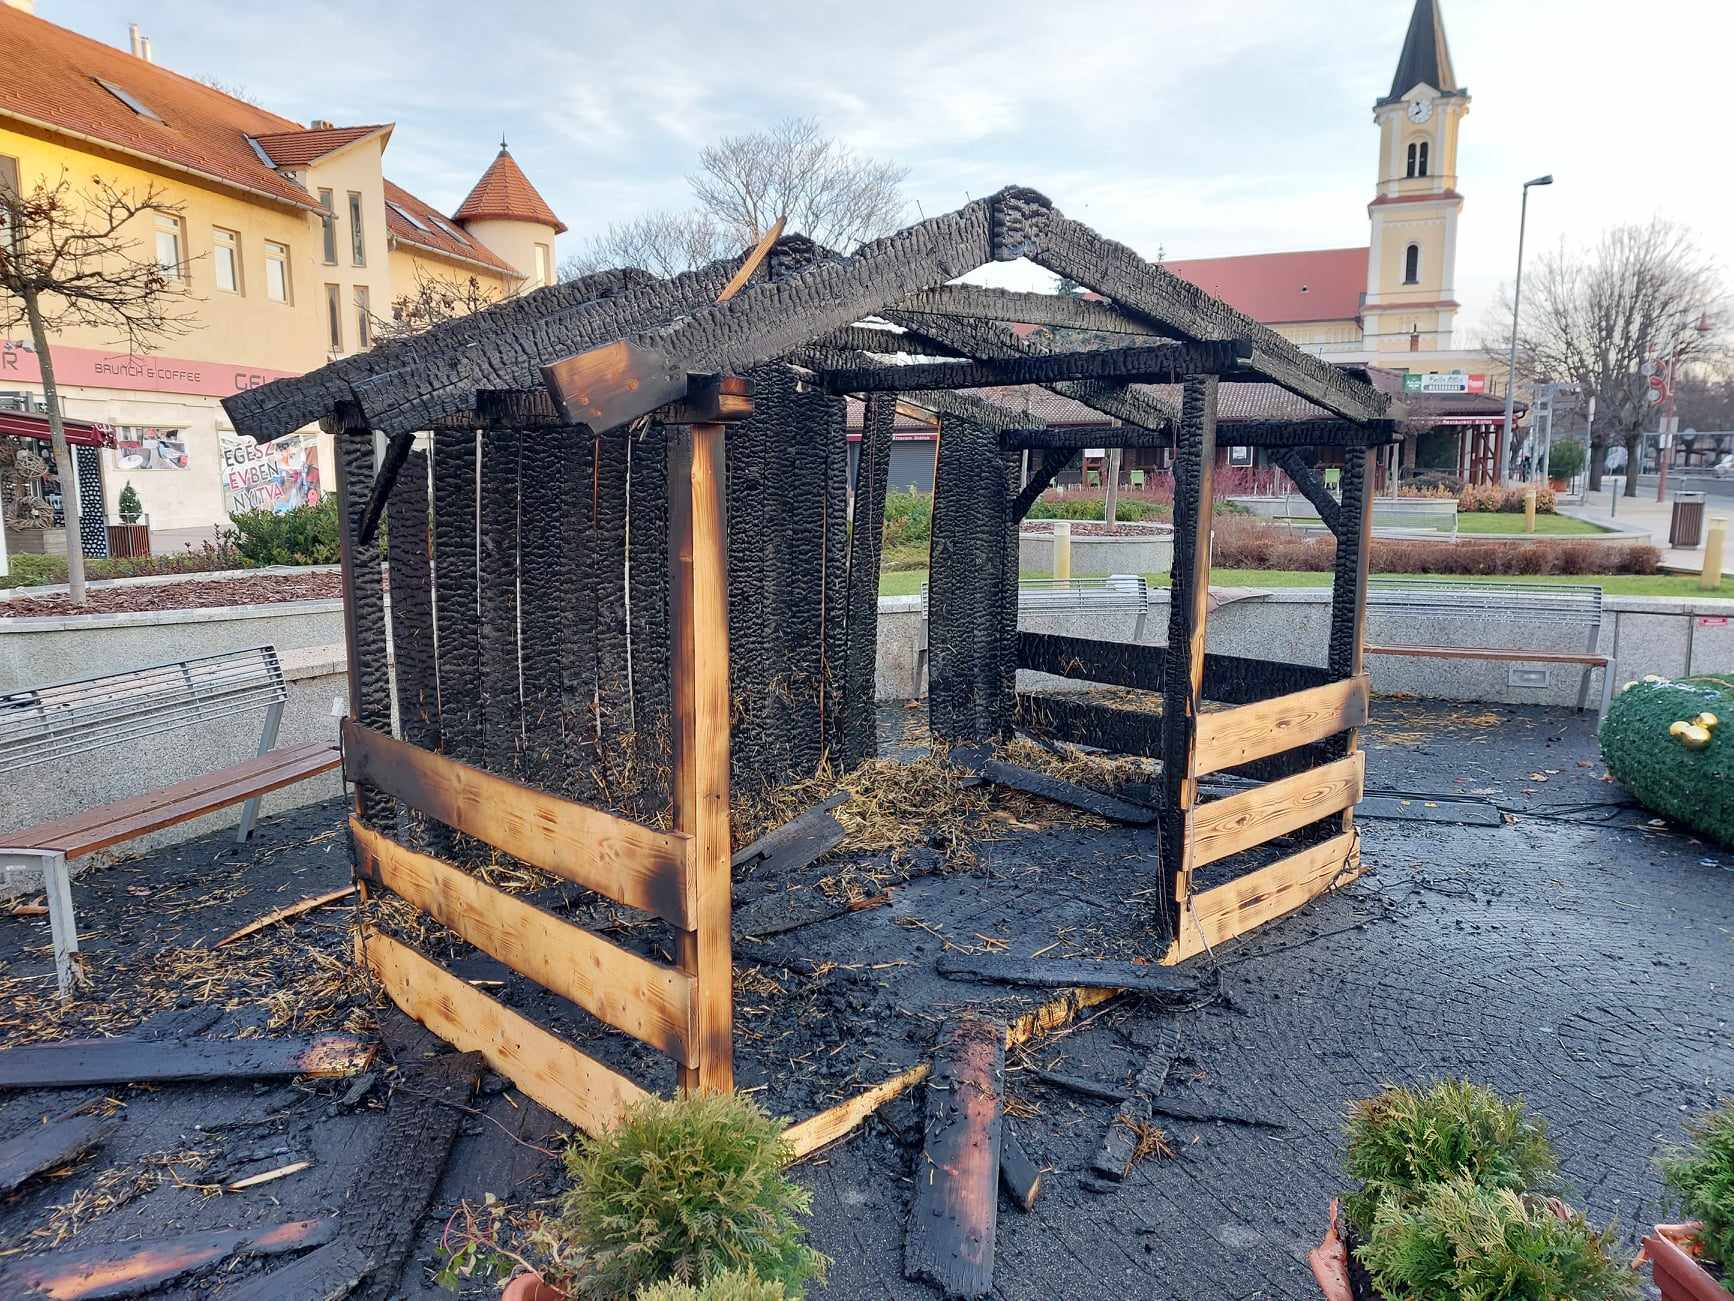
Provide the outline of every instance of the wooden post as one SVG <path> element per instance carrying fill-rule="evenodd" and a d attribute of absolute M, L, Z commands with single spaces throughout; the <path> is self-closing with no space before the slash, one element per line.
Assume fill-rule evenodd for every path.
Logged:
<path fill-rule="evenodd" d="M 1068 581 L 1071 577 L 1071 520 L 1056 519 L 1053 523 L 1053 578 Z"/>
<path fill-rule="evenodd" d="M 1118 447 L 1108 448 L 1106 460 L 1106 470 L 1107 476 L 1104 515 L 1104 523 L 1111 528 L 1117 521 L 1118 490 L 1123 450 Z"/>
<path fill-rule="evenodd" d="M 335 485 L 338 499 L 341 575 L 350 718 L 386 733 L 391 730 L 390 687 L 384 596 L 378 542 L 360 543 L 359 529 L 374 478 L 374 450 L 371 432 L 357 409 L 346 407 L 320 422 L 334 437 Z M 355 812 L 373 827 L 392 827 L 393 804 L 384 794 L 357 784 L 354 794 Z"/>
<path fill-rule="evenodd" d="M 730 708 L 725 517 L 724 513 L 725 425 L 697 424 L 689 427 L 671 426 L 668 431 L 668 532 L 671 572 L 669 611 L 673 682 L 672 783 L 674 829 L 691 837 L 688 867 L 697 904 L 694 929 L 679 933 L 679 967 L 696 979 L 696 1065 L 680 1068 L 681 1091 L 727 1092 L 733 1089 L 730 834 Z"/>
<path fill-rule="evenodd" d="M 1190 885 L 1189 853 L 1197 784 L 1193 771 L 1197 721 L 1201 703 L 1208 605 L 1218 380 L 1213 376 L 1189 376 L 1185 379 L 1180 425 L 1176 434 L 1169 631 L 1163 718 L 1163 777 L 1165 792 L 1162 837 L 1164 887 L 1158 894 L 1170 940 L 1178 939 Z"/>
<path fill-rule="evenodd" d="M 1343 521 L 1334 573 L 1328 667 L 1334 679 L 1357 678 L 1363 671 L 1364 632 L 1373 514 L 1368 498 L 1372 451 L 1346 448 L 1341 500 Z M 1355 753 L 1359 729 L 1348 729 L 1343 744 L 1344 755 Z M 1353 826 L 1353 806 L 1342 814 L 1342 831 L 1349 832 Z"/>
<path fill-rule="evenodd" d="M 1710 518 L 1706 539 L 1704 561 L 1697 586 L 1701 590 L 1713 590 L 1720 586 L 1722 579 L 1723 560 L 1727 527 L 1727 516 L 1715 516 Z"/>
<path fill-rule="evenodd" d="M 1525 533 L 1534 534 L 1536 525 L 1537 497 L 1536 489 L 1532 486 L 1525 490 L 1524 497 Z"/>

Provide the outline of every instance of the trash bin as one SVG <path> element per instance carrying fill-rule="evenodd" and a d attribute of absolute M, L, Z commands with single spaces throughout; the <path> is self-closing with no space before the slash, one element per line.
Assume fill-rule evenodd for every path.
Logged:
<path fill-rule="evenodd" d="M 1702 544 L 1706 494 L 1699 492 L 1678 492 L 1673 499 L 1669 538 L 1669 546 L 1673 548 L 1696 548 Z"/>

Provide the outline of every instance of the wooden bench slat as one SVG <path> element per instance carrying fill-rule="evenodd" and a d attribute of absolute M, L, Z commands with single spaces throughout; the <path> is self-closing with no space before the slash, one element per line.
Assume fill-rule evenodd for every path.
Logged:
<path fill-rule="evenodd" d="M 1593 652 L 1540 651 L 1516 649 L 1472 648 L 1398 645 L 1400 646 L 1370 645 L 1364 647 L 1365 654 L 1458 659 L 1584 664 L 1606 666 L 1612 663 L 1611 657 Z"/>
<path fill-rule="evenodd" d="M 142 796 L 99 806 L 62 820 L 37 825 L 0 838 L 13 848 L 57 849 L 72 860 L 120 842 L 224 808 L 337 767 L 341 761 L 337 746 L 324 742 L 311 742 L 283 748 Z"/>

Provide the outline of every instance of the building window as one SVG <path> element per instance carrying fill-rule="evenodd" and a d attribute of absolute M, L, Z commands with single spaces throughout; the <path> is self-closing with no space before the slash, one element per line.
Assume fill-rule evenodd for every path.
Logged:
<path fill-rule="evenodd" d="M 7 232 L 12 225 L 11 210 L 4 200 L 21 196 L 17 159 L 0 155 L 0 234 Z M 13 242 L 8 238 L 8 245 Z"/>
<path fill-rule="evenodd" d="M 362 216 L 362 195 L 357 192 L 348 192 L 348 209 L 351 226 L 352 262 L 355 267 L 365 266 L 365 254 L 364 231 Z"/>
<path fill-rule="evenodd" d="M 213 269 L 215 285 L 218 290 L 239 294 L 243 293 L 239 237 L 237 232 L 220 228 L 213 228 Z"/>
<path fill-rule="evenodd" d="M 1407 148 L 1407 164 L 1406 177 L 1411 178 L 1426 177 L 1429 173 L 1429 142 L 1423 140 L 1411 142 Z"/>
<path fill-rule="evenodd" d="M 534 246 L 535 254 L 535 267 L 536 285 L 545 286 L 551 283 L 550 271 L 551 253 L 548 245 L 539 243 Z"/>
<path fill-rule="evenodd" d="M 359 285 L 354 288 L 353 295 L 356 313 L 358 349 L 365 349 L 371 346 L 371 319 L 369 293 L 368 287 Z"/>
<path fill-rule="evenodd" d="M 322 259 L 325 265 L 335 266 L 338 260 L 337 251 L 336 220 L 333 191 L 328 188 L 321 188 L 318 193 L 321 208 L 322 240 Z"/>
<path fill-rule="evenodd" d="M 1419 266 L 1420 250 L 1418 244 L 1411 243 L 1407 247 L 1405 255 L 1404 284 L 1417 284 L 1419 279 Z"/>
<path fill-rule="evenodd" d="M 293 301 L 288 246 L 278 243 L 266 242 L 264 246 L 266 275 L 265 282 L 267 298 L 272 301 L 288 304 Z"/>
<path fill-rule="evenodd" d="M 153 216 L 156 262 L 173 279 L 184 279 L 185 269 L 182 254 L 182 226 L 179 218 L 171 214 L 158 213 Z"/>
<path fill-rule="evenodd" d="M 327 311 L 329 348 L 334 352 L 341 352 L 343 348 L 341 292 L 340 286 L 333 284 L 325 284 L 325 291 Z"/>

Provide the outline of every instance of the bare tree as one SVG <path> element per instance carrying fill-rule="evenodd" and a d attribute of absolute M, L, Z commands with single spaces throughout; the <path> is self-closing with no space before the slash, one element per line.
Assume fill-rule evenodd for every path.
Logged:
<path fill-rule="evenodd" d="M 788 231 L 804 234 L 823 245 L 844 252 L 899 227 L 907 205 L 901 189 L 908 170 L 892 162 L 863 156 L 825 135 L 817 119 L 791 117 L 763 131 L 725 138 L 701 151 L 700 170 L 688 178 L 697 206 L 686 212 L 659 211 L 610 228 L 561 265 L 564 278 L 632 265 L 666 278 L 754 245 L 779 217 L 788 217 Z"/>
<path fill-rule="evenodd" d="M 56 181 L 43 176 L 28 193 L 0 187 L 0 328 L 26 323 L 38 358 L 54 453 L 62 478 L 70 595 L 77 605 L 86 601 L 76 465 L 66 438 L 49 337 L 72 326 L 102 329 L 134 352 L 187 331 L 189 319 L 177 309 L 187 297 L 186 264 L 162 265 L 151 248 L 143 257 L 129 228 L 142 214 L 180 215 L 180 209 L 153 183 L 141 191 L 123 188 L 95 176 L 87 189 L 75 191 L 64 171 Z"/>
<path fill-rule="evenodd" d="M 1590 489 L 1600 489 L 1605 450 L 1613 440 L 1625 445 L 1628 466 L 1625 494 L 1636 496 L 1643 428 L 1654 408 L 1646 399 L 1645 363 L 1672 356 L 1681 364 L 1710 358 L 1724 349 L 1724 335 L 1698 330 L 1699 321 L 1725 320 L 1723 282 L 1715 260 L 1700 248 L 1689 228 L 1657 217 L 1647 224 L 1614 226 L 1586 253 L 1562 247 L 1538 259 L 1533 292 L 1526 297 L 1518 332 L 1520 373 L 1568 380 L 1596 399 L 1596 418 L 1591 433 Z M 1508 331 L 1512 308 L 1507 298 L 1503 311 Z"/>
<path fill-rule="evenodd" d="M 262 107 L 259 100 L 248 87 L 242 84 L 231 82 L 215 76 L 206 76 L 198 79 L 203 84 L 225 95 L 254 107 Z"/>
<path fill-rule="evenodd" d="M 1676 397 L 1681 424 L 1705 432 L 1734 430 L 1734 374 L 1705 372 L 1681 374 L 1676 381 Z"/>
<path fill-rule="evenodd" d="M 484 284 L 473 275 L 461 280 L 430 274 L 418 263 L 415 267 L 415 282 L 412 290 L 393 299 L 388 317 L 373 316 L 372 334 L 376 341 L 384 342 L 418 334 L 433 326 L 495 305 L 513 296 L 510 291 Z"/>
<path fill-rule="evenodd" d="M 658 211 L 622 224 L 611 224 L 605 233 L 592 238 L 583 251 L 564 260 L 559 272 L 564 280 L 615 268 L 635 267 L 665 278 L 709 263 L 732 251 L 722 228 L 708 213 L 696 210 L 684 213 Z"/>
<path fill-rule="evenodd" d="M 790 230 L 805 234 L 820 244 L 845 252 L 898 226 L 906 205 L 901 190 L 908 169 L 892 162 L 864 157 L 824 134 L 818 119 L 789 117 L 760 132 L 728 137 L 701 151 L 700 172 L 688 178 L 699 205 L 721 225 L 734 244 L 744 247 L 753 244 L 782 216 L 788 216 Z"/>

